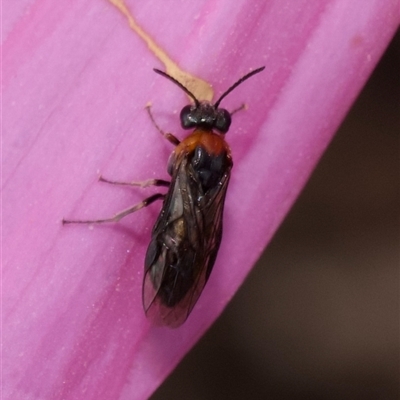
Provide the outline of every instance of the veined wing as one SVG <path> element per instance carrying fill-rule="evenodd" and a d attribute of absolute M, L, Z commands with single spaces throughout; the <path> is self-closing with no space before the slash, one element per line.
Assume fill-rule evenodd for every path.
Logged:
<path fill-rule="evenodd" d="M 221 241 L 222 231 L 222 220 L 225 196 L 230 174 L 231 161 L 222 172 L 218 184 L 204 191 L 187 153 L 182 153 L 176 163 L 176 167 L 173 173 L 170 189 L 165 199 L 162 211 L 154 227 L 152 238 L 145 260 L 145 274 L 143 288 L 143 303 L 147 316 L 159 324 L 178 327 L 186 320 L 198 299 L 208 279 L 214 264 Z"/>

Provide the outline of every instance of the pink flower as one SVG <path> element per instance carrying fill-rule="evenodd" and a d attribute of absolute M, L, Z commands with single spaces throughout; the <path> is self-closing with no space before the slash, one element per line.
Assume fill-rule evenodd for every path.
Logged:
<path fill-rule="evenodd" d="M 125 18 L 108 2 L 59 2 L 40 0 L 11 3 L 6 11 L 3 26 L 3 243 L 3 397 L 12 399 L 140 399 L 148 397 L 223 310 L 292 205 L 351 104 L 371 72 L 399 24 L 398 1 L 366 0 L 361 3 L 338 0 L 314 2 L 301 1 L 237 2 L 226 1 L 184 2 L 161 9 L 150 2 L 128 3 L 138 22 L 182 68 L 212 83 L 217 97 L 248 70 L 265 65 L 265 71 L 250 79 L 223 100 L 222 106 L 230 111 L 245 102 L 249 110 L 235 114 L 227 139 L 231 146 L 235 163 L 226 202 L 223 241 L 212 276 L 187 322 L 177 330 L 153 327 L 145 318 L 141 303 L 143 259 L 160 203 L 127 217 L 115 226 L 61 226 L 62 217 L 88 219 L 106 217 L 137 202 L 158 189 L 151 188 L 135 190 L 98 183 L 98 174 L 121 181 L 167 178 L 166 162 L 173 147 L 158 134 L 143 108 L 151 100 L 157 124 L 183 138 L 177 115 L 187 100 L 181 90 L 152 71 L 152 67 L 164 68 L 150 50 L 128 27 Z"/>

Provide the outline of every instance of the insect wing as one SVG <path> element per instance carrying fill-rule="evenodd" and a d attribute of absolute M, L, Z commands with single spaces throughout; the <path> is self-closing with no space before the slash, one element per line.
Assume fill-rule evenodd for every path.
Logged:
<path fill-rule="evenodd" d="M 167 325 L 171 327 L 178 327 L 186 320 L 198 299 L 208 279 L 214 264 L 221 241 L 222 231 L 222 220 L 225 196 L 230 175 L 231 163 L 226 169 L 219 183 L 205 194 L 199 192 L 199 182 L 197 181 L 187 153 L 183 152 L 176 161 L 170 188 L 164 202 L 163 208 L 153 230 L 152 239 L 147 252 L 145 263 L 145 274 L 143 286 L 143 305 L 147 316 L 158 325 Z"/>

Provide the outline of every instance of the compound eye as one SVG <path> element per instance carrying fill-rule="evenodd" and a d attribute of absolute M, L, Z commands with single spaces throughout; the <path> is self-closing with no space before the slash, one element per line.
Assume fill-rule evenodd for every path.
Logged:
<path fill-rule="evenodd" d="M 192 114 L 193 106 L 189 105 L 187 105 L 181 110 L 180 117 L 181 125 L 183 129 L 188 129 L 192 128 L 196 126 L 196 122 Z"/>
<path fill-rule="evenodd" d="M 217 112 L 217 116 L 214 127 L 222 133 L 226 133 L 228 131 L 231 124 L 231 116 L 229 112 L 227 110 L 223 109 L 218 109 Z"/>

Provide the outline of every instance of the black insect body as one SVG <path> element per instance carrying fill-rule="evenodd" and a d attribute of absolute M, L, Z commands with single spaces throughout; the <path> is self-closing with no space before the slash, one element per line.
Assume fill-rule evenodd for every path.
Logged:
<path fill-rule="evenodd" d="M 146 254 L 143 288 L 143 305 L 146 315 L 159 325 L 166 325 L 173 328 L 180 326 L 188 317 L 199 297 L 211 273 L 221 241 L 224 202 L 232 165 L 231 151 L 224 137 L 231 124 L 231 113 L 219 107 L 221 100 L 242 82 L 265 69 L 261 67 L 244 76 L 227 90 L 215 104 L 199 101 L 190 91 L 174 78 L 159 70 L 155 69 L 157 73 L 171 80 L 183 90 L 194 100 L 194 104 L 183 107 L 180 116 L 183 129 L 195 130 L 181 142 L 171 134 L 166 134 L 157 127 L 164 136 L 176 146 L 169 160 L 168 171 L 172 178 L 171 183 L 161 180 L 153 180 L 133 185 L 150 186 L 148 185 L 169 186 L 167 194 L 158 193 L 138 204 L 108 219 L 93 221 L 62 221 L 66 223 L 78 222 L 85 223 L 118 221 L 125 216 L 142 208 L 159 199 L 164 199 L 162 210 L 153 228 L 151 241 Z M 150 109 L 148 109 L 151 118 L 154 122 Z"/>
<path fill-rule="evenodd" d="M 172 327 L 181 325 L 190 313 L 208 279 L 216 258 L 222 235 L 222 216 L 226 191 L 232 166 L 232 161 L 229 147 L 220 135 L 199 129 L 178 145 L 171 159 L 172 180 L 170 189 L 165 198 L 163 209 L 154 227 L 150 244 L 145 261 L 145 278 L 143 288 L 143 304 L 147 314 L 152 314 L 152 319 L 158 319 Z"/>

